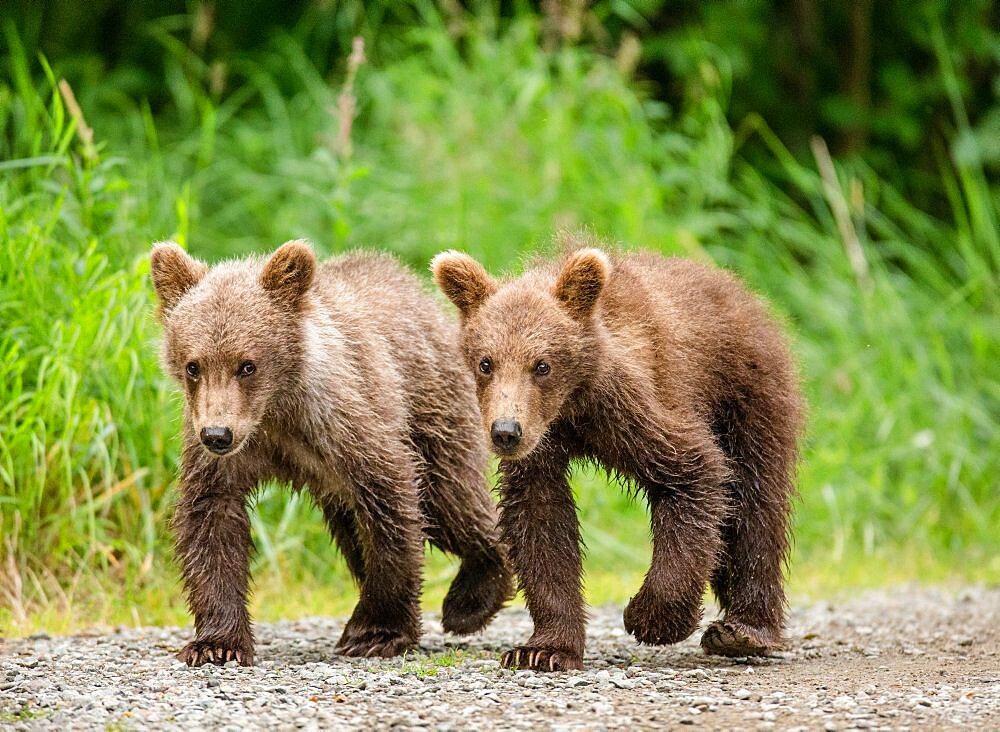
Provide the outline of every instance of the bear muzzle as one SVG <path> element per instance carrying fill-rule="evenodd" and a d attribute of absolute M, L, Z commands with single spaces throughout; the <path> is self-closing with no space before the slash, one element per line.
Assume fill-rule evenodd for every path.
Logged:
<path fill-rule="evenodd" d="M 204 447 L 213 453 L 220 455 L 226 454 L 232 450 L 234 441 L 233 432 L 229 427 L 221 426 L 209 426 L 201 429 L 199 437 Z"/>
<path fill-rule="evenodd" d="M 514 453 L 520 444 L 522 435 L 522 427 L 518 421 L 510 419 L 500 419 L 493 422 L 491 427 L 490 434 L 492 442 L 498 453 L 502 455 Z"/>

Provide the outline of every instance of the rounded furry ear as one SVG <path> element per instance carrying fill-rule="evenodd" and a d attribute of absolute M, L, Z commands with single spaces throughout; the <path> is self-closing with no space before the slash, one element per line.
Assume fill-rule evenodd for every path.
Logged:
<path fill-rule="evenodd" d="M 265 290 L 278 299 L 294 306 L 298 304 L 302 297 L 312 284 L 316 265 L 316 258 L 310 246 L 302 240 L 293 240 L 283 244 L 273 253 L 266 263 L 260 277 L 260 282 Z"/>
<path fill-rule="evenodd" d="M 611 263 L 604 251 L 594 248 L 586 248 L 572 252 L 566 261 L 553 288 L 553 294 L 570 313 L 574 317 L 580 319 L 590 316 L 611 273 Z"/>
<path fill-rule="evenodd" d="M 155 243 L 150 256 L 151 274 L 155 290 L 159 300 L 161 316 L 175 306 L 187 291 L 198 283 L 206 273 L 208 269 L 205 264 L 192 258 L 176 242 L 169 241 Z"/>
<path fill-rule="evenodd" d="M 438 286 L 459 310 L 463 318 L 467 318 L 487 299 L 497 292 L 498 286 L 496 282 L 476 260 L 463 253 L 452 250 L 437 254 L 432 261 L 430 267 Z"/>

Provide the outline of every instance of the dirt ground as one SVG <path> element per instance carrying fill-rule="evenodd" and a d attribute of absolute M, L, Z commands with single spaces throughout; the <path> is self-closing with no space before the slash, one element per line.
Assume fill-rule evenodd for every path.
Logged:
<path fill-rule="evenodd" d="M 656 729 L 698 726 L 714 729 L 1000 729 L 1000 589 L 973 587 L 955 591 L 908 588 L 862 594 L 846 600 L 794 607 L 789 620 L 790 649 L 776 658 L 728 660 L 703 656 L 695 637 L 674 647 L 639 647 L 622 629 L 620 606 L 593 609 L 584 672 L 544 675 L 501 670 L 496 660 L 499 653 L 527 636 L 531 624 L 524 609 L 508 609 L 482 634 L 467 639 L 444 635 L 434 616 L 427 616 L 421 650 L 396 661 L 348 660 L 333 654 L 343 620 L 315 618 L 258 626 L 259 664 L 251 669 L 228 667 L 188 669 L 171 656 L 191 633 L 190 629 L 150 628 L 52 638 L 44 634 L 0 643 L 0 726 L 16 729 L 164 728 L 407 729 L 443 730 L 497 728 L 590 729 Z"/>

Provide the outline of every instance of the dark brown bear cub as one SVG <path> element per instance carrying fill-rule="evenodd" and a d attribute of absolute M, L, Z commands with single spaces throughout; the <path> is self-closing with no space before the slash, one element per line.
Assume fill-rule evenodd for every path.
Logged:
<path fill-rule="evenodd" d="M 360 599 L 337 646 L 338 653 L 356 656 L 395 656 L 416 643 L 420 633 L 419 602 L 424 538 L 463 561 L 443 604 L 443 626 L 451 632 L 468 633 L 482 629 L 509 596 L 512 582 L 497 535 L 496 512 L 483 480 L 487 456 L 471 377 L 461 363 L 454 327 L 413 277 L 388 256 L 355 254 L 318 264 L 309 246 L 289 241 L 267 259 L 252 258 L 206 267 L 172 243 L 155 245 L 150 263 L 165 331 L 164 358 L 169 373 L 182 385 L 186 398 L 182 468 L 174 527 L 176 550 L 196 627 L 196 637 L 178 656 L 190 665 L 233 660 L 249 666 L 254 660 L 254 638 L 246 604 L 252 543 L 246 505 L 259 482 L 273 478 L 309 490 L 360 587 Z"/>
<path fill-rule="evenodd" d="M 567 478 L 572 459 L 594 460 L 643 491 L 650 510 L 654 557 L 644 583 L 624 611 L 625 628 L 644 644 L 670 644 L 687 638 L 699 627 L 705 583 L 710 583 L 726 615 L 705 631 L 700 643 L 707 653 L 735 656 L 764 654 L 781 646 L 784 619 L 783 564 L 788 552 L 790 503 L 802 406 L 793 366 L 780 329 L 760 303 L 729 275 L 691 262 L 643 253 L 610 257 L 596 249 L 577 249 L 558 262 L 534 268 L 512 281 L 494 281 L 475 260 L 456 252 L 441 253 L 431 264 L 438 284 L 462 313 L 461 345 L 475 375 L 485 431 L 501 461 L 501 529 L 536 627 L 530 640 L 502 656 L 502 665 L 544 670 L 581 669 L 585 635 L 578 518 Z"/>

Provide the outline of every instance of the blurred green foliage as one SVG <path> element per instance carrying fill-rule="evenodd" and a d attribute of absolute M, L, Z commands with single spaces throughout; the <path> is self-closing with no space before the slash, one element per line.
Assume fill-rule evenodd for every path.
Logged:
<path fill-rule="evenodd" d="M 869 0 L 824 3 L 819 0 L 593 0 L 541 0 L 537 2 L 474 2 L 466 4 L 477 16 L 492 15 L 501 23 L 533 11 L 540 14 L 539 42 L 548 51 L 563 45 L 585 45 L 616 59 L 670 115 L 679 115 L 706 94 L 723 94 L 728 121 L 736 126 L 750 114 L 758 114 L 798 158 L 808 158 L 810 136 L 822 134 L 838 156 L 860 157 L 922 208 L 940 213 L 948 206 L 938 175 L 947 147 L 954 144 L 956 155 L 975 156 L 995 172 L 1000 166 L 1000 6 L 991 0 Z M 107 0 L 83 4 L 67 0 L 5 2 L 5 15 L 18 18 L 28 55 L 42 51 L 76 85 L 88 88 L 94 80 L 112 81 L 117 94 L 148 99 L 154 112 L 170 106 L 170 62 L 192 50 L 183 67 L 188 74 L 213 75 L 213 96 L 221 97 L 247 79 L 240 59 L 268 47 L 276 33 L 289 33 L 303 49 L 307 61 L 322 72 L 343 63 L 355 35 L 366 37 L 373 59 L 398 58 L 410 31 L 426 24 L 429 16 L 440 15 L 454 32 L 465 22 L 466 10 L 455 0 L 439 4 L 394 0 L 377 3 L 314 1 L 308 2 L 171 0 L 137 3 Z M 956 71 L 954 90 L 939 70 L 938 58 L 943 49 Z M 957 92 L 969 125 L 956 118 L 952 96 Z M 755 164 L 769 166 L 766 150 L 753 150 Z"/>
<path fill-rule="evenodd" d="M 516 271 L 524 257 L 547 248 L 556 229 L 586 227 L 614 243 L 711 260 L 740 274 L 789 322 L 813 412 L 801 473 L 793 579 L 821 573 L 820 587 L 862 581 L 881 562 L 890 577 L 999 578 L 1000 377 L 998 192 L 983 123 L 997 103 L 972 94 L 967 26 L 990 16 L 985 4 L 969 16 L 939 4 L 921 4 L 923 55 L 906 72 L 923 76 L 946 122 L 916 121 L 939 136 L 887 168 L 879 160 L 897 153 L 871 129 L 864 147 L 827 165 L 824 145 L 800 141 L 817 129 L 837 139 L 839 127 L 799 116 L 773 117 L 766 93 L 753 105 L 755 83 L 779 87 L 776 73 L 750 63 L 768 48 L 750 27 L 780 28 L 764 3 L 601 4 L 568 16 L 573 6 L 477 6 L 474 13 L 449 3 L 285 5 L 272 16 L 266 3 L 248 4 L 253 30 L 227 3 L 158 5 L 103 3 L 79 19 L 72 3 L 29 4 L 0 28 L 0 291 L 0 627 L 26 628 L 58 618 L 175 619 L 182 606 L 169 557 L 167 526 L 177 462 L 180 396 L 159 370 L 146 255 L 151 240 L 173 237 L 205 260 L 269 249 L 288 238 L 307 236 L 325 254 L 360 245 L 391 250 L 422 272 L 435 252 L 453 247 L 469 250 L 496 271 Z M 259 601 L 267 613 L 347 609 L 353 591 L 312 506 L 272 485 L 254 513 Z M 644 512 L 596 473 L 576 476 L 594 599 L 623 599 L 634 589 L 648 559 Z M 367 59 L 347 84 L 351 37 L 365 37 Z M 427 572 L 432 595 L 439 596 L 451 567 L 436 557 Z M 657 25 L 668 8 L 683 9 L 681 27 Z M 655 63 L 669 56 L 669 84 Z M 643 30 L 638 48 L 626 38 Z"/>

